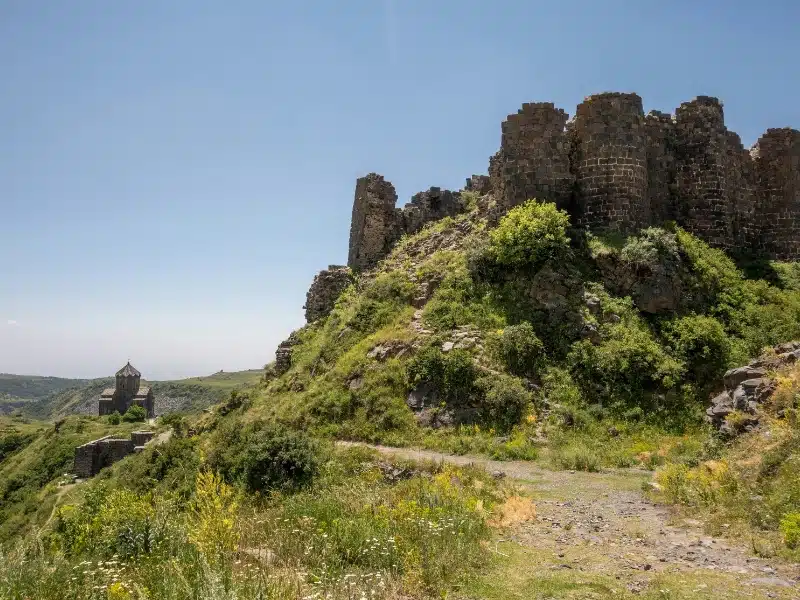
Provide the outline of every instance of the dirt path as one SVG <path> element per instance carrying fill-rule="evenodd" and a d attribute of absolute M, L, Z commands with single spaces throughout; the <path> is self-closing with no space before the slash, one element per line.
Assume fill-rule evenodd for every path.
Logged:
<path fill-rule="evenodd" d="M 403 459 L 444 462 L 460 465 L 473 464 L 513 479 L 535 500 L 538 518 L 506 532 L 499 541 L 518 545 L 536 552 L 526 560 L 535 560 L 538 569 L 601 575 L 611 581 L 617 581 L 626 593 L 638 594 L 651 588 L 653 583 L 669 578 L 694 586 L 689 592 L 709 592 L 714 597 L 800 598 L 800 566 L 754 557 L 751 550 L 726 539 L 705 535 L 700 520 L 680 518 L 668 507 L 652 503 L 641 493 L 642 483 L 650 479 L 652 474 L 646 471 L 621 469 L 598 473 L 550 471 L 530 462 L 500 462 L 476 457 L 447 455 L 431 451 L 371 446 L 382 453 Z M 724 584 L 725 590 L 713 588 Z"/>

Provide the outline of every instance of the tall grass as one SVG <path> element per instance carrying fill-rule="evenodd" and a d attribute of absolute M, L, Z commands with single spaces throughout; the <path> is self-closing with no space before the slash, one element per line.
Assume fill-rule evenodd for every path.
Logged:
<path fill-rule="evenodd" d="M 54 532 L 38 531 L 8 549 L 0 549 L 0 599 L 126 599 L 165 598 L 183 599 L 360 598 L 395 598 L 399 592 L 440 596 L 466 573 L 481 568 L 486 558 L 483 542 L 488 536 L 487 517 L 498 495 L 491 478 L 481 471 L 435 466 L 426 471 L 404 471 L 403 481 L 391 481 L 383 475 L 386 465 L 359 448 L 336 453 L 313 488 L 294 494 L 274 492 L 264 497 L 245 495 L 210 473 L 199 472 L 191 503 L 172 502 L 161 493 L 139 496 L 118 489 L 110 494 L 89 495 L 86 504 L 59 512 Z"/>

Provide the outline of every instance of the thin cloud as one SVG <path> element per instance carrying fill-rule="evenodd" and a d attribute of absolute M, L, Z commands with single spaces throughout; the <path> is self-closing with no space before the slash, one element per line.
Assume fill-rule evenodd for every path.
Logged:
<path fill-rule="evenodd" d="M 18 321 L 17 321 L 13 319 L 8 319 L 7 321 L 7 325 L 10 326 L 16 326 L 19 324 Z"/>

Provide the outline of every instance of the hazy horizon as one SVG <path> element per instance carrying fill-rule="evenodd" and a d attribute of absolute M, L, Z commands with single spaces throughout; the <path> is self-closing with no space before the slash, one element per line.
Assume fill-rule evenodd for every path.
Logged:
<path fill-rule="evenodd" d="M 355 178 L 375 170 L 396 186 L 400 205 L 431 185 L 458 190 L 472 173 L 486 173 L 490 156 L 499 148 L 501 121 L 527 101 L 551 101 L 571 114 L 586 95 L 604 91 L 632 91 L 641 95 L 646 109 L 669 111 L 698 95 L 719 96 L 724 103 L 726 123 L 749 146 L 770 127 L 800 126 L 796 56 L 800 55 L 800 4 L 782 0 L 649 3 L 575 1 L 568 10 L 558 3 L 509 0 L 487 3 L 478 0 L 305 2 L 198 2 L 142 3 L 83 0 L 33 3 L 15 0 L 0 6 L 0 215 L 0 372 L 90 379 L 111 375 L 129 359 L 148 379 L 159 380 L 257 368 L 273 360 L 277 344 L 304 323 L 302 307 L 308 287 L 318 270 L 345 262 Z"/>

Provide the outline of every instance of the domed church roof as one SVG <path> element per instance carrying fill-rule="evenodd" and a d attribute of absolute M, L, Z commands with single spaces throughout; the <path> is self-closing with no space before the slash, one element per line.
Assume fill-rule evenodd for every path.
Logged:
<path fill-rule="evenodd" d="M 135 368 L 131 365 L 129 361 L 126 365 L 116 373 L 116 376 L 128 377 L 131 376 L 137 377 L 141 377 L 141 373 Z"/>

